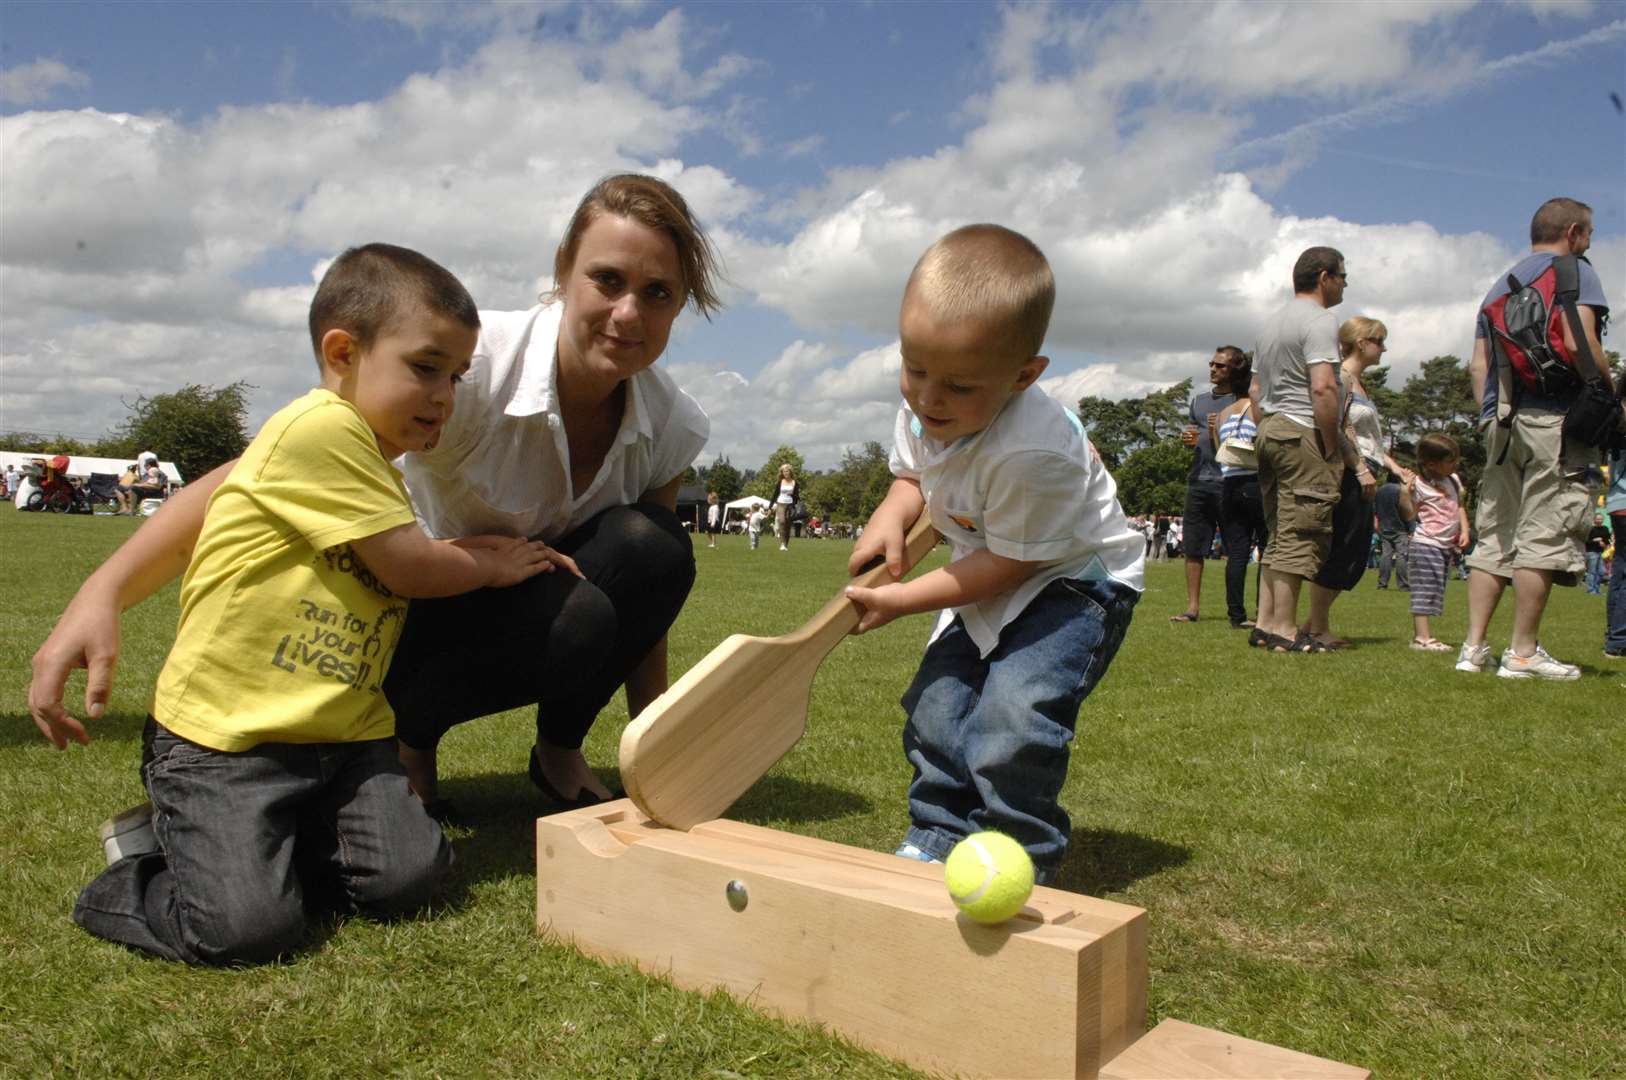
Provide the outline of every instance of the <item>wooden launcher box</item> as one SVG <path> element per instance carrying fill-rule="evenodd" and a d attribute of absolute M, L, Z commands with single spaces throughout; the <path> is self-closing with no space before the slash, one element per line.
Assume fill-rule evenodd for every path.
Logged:
<path fill-rule="evenodd" d="M 921 1068 L 969 1076 L 1173 1080 L 1208 1078 L 1364 1080 L 1367 1070 L 1169 1019 L 1145 1034 L 1147 971 L 1146 912 L 1133 907 L 1040 886 L 1020 916 L 990 928 L 959 915 L 943 888 L 940 867 L 722 819 L 681 832 L 655 825 L 627 799 L 538 820 L 538 924 L 597 957 L 627 961 L 693 989 L 723 988 L 751 1004 L 825 1026 L 863 1045 Z"/>
<path fill-rule="evenodd" d="M 628 799 L 540 819 L 538 825 L 538 924 L 602 959 L 627 960 L 690 989 L 721 987 L 757 1006 L 826 1026 L 858 1043 L 922 1068 L 963 1074 L 1012 1077 L 1089 1077 L 1143 1034 L 1147 987 L 1146 914 L 1136 907 L 1039 887 L 1021 916 L 990 928 L 959 915 L 943 888 L 940 867 L 722 819 L 679 833 L 648 821 Z"/>

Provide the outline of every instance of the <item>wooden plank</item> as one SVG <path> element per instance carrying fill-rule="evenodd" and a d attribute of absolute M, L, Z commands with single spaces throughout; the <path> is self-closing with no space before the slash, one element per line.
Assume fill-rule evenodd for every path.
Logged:
<path fill-rule="evenodd" d="M 791 1017 L 820 1023 L 861 1044 L 927 1069 L 972 1076 L 1089 1077 L 1142 1033 L 1145 1015 L 1145 913 L 1136 908 L 1045 888 L 1022 918 L 986 928 L 959 915 L 940 884 L 940 868 L 741 823 L 713 822 L 686 833 L 655 826 L 627 800 L 543 818 L 538 823 L 538 924 L 597 956 L 626 960 L 692 989 L 720 987 L 760 1007 Z M 730 881 L 742 882 L 748 899 L 740 911 L 730 906 L 726 890 Z"/>
<path fill-rule="evenodd" d="M 1371 1075 L 1368 1070 L 1168 1018 L 1101 1069 L 1100 1080 L 1367 1080 Z"/>

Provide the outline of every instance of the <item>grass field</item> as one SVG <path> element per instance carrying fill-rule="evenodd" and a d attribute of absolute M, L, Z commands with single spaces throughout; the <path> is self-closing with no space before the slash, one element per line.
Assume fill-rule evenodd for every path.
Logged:
<path fill-rule="evenodd" d="M 1219 564 L 1209 566 L 1204 620 L 1170 625 L 1183 600 L 1179 564 L 1155 564 L 1124 649 L 1084 711 L 1065 798 L 1075 835 L 1059 886 L 1137 904 L 1149 910 L 1152 1023 L 1166 1015 L 1369 1067 L 1382 1077 L 1620 1077 L 1626 1069 L 1626 667 L 1601 658 L 1602 600 L 1557 589 L 1546 623 L 1549 651 L 1584 668 L 1579 683 L 1533 684 L 1454 673 L 1448 657 L 1411 652 L 1404 593 L 1362 587 L 1341 602 L 1334 624 L 1358 647 L 1334 656 L 1266 656 L 1224 623 Z M 723 996 L 690 994 L 627 967 L 600 965 L 534 932 L 533 819 L 547 808 L 522 773 L 531 720 L 520 712 L 461 726 L 442 747 L 443 791 L 463 808 L 457 877 L 443 905 L 423 919 L 383 926 L 355 920 L 313 931 L 311 948 L 287 963 L 247 971 L 188 970 L 91 939 L 68 919 L 75 892 L 102 864 L 94 828 L 110 812 L 139 801 L 138 730 L 176 618 L 174 587 L 126 616 L 118 691 L 90 746 L 56 753 L 27 719 L 27 661 L 82 577 L 134 528 L 127 519 L 0 514 L 3 559 L 0 888 L 0 1075 L 734 1077 L 916 1076 L 814 1029 L 769 1020 Z M 741 819 L 873 849 L 891 850 L 906 825 L 898 698 L 917 662 L 929 622 L 915 617 L 840 647 L 816 683 L 808 738 L 731 812 Z M 847 543 L 797 542 L 788 555 L 729 536 L 718 551 L 698 550 L 699 583 L 671 638 L 672 672 L 683 672 L 729 632 L 782 633 L 813 612 L 842 579 Z M 618 701 L 594 729 L 588 757 L 609 775 L 626 713 Z M 1465 617 L 1462 585 L 1452 582 L 1437 635 L 1458 643 Z M 930 984 L 929 958 L 922 958 L 922 992 L 959 993 Z M 1493 646 L 1506 644 L 1508 611 L 1493 625 Z"/>

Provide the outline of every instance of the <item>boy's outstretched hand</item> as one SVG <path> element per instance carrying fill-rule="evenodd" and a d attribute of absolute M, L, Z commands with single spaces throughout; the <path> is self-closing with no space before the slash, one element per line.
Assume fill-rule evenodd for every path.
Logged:
<path fill-rule="evenodd" d="M 98 596 L 88 593 L 76 596 L 52 632 L 32 658 L 32 676 L 28 691 L 29 711 L 38 728 L 59 750 L 65 748 L 69 739 L 85 745 L 91 740 L 83 724 L 64 709 L 63 698 L 69 673 L 76 668 L 86 668 L 88 675 L 85 693 L 85 714 L 99 719 L 110 696 L 120 644 L 119 611 L 116 601 L 98 602 Z"/>
<path fill-rule="evenodd" d="M 579 578 L 584 576 L 572 558 L 551 548 L 543 542 L 495 535 L 481 535 L 452 540 L 453 544 L 471 552 L 487 571 L 489 587 L 505 587 L 520 583 L 539 573 L 552 572 L 556 567 L 565 569 Z"/>

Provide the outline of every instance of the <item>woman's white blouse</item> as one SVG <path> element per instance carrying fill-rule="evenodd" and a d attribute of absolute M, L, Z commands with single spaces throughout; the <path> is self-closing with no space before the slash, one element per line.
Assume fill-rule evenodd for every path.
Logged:
<path fill-rule="evenodd" d="M 666 372 L 653 365 L 629 378 L 623 423 L 597 475 L 578 498 L 573 492 L 566 433 L 555 388 L 557 339 L 562 309 L 556 303 L 518 312 L 481 312 L 482 329 L 470 370 L 456 390 L 454 411 L 434 451 L 406 454 L 399 460 L 419 522 L 428 534 L 441 539 L 492 533 L 555 540 L 603 510 L 636 502 L 647 492 L 670 483 L 697 459 L 709 435 L 709 420 L 697 402 L 678 387 Z"/>

